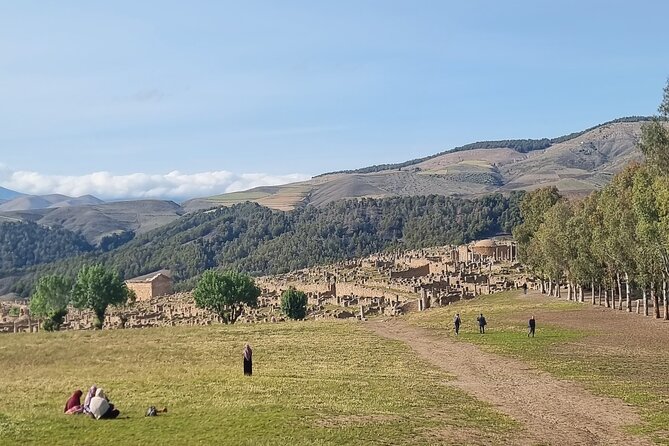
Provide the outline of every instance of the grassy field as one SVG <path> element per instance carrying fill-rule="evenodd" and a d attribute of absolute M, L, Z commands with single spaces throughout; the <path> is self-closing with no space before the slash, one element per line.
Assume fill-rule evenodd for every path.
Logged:
<path fill-rule="evenodd" d="M 669 375 L 669 326 L 665 323 L 636 315 L 537 295 L 525 296 L 517 292 L 509 292 L 456 303 L 448 307 L 412 314 L 407 318 L 410 323 L 463 342 L 474 343 L 489 351 L 508 355 L 528 362 L 558 377 L 578 382 L 596 394 L 618 398 L 637 408 L 643 419 L 643 424 L 629 427 L 631 433 L 644 434 L 658 444 L 669 444 L 669 386 L 667 382 Z M 527 319 L 534 314 L 538 321 L 536 338 L 527 340 Z M 464 323 L 459 337 L 455 338 L 452 328 L 452 319 L 456 312 L 460 313 Z M 483 312 L 489 324 L 484 335 L 479 335 L 475 317 Z"/>
<path fill-rule="evenodd" d="M 4 445 L 23 444 L 217 444 L 228 445 L 425 444 L 496 444 L 518 431 L 518 424 L 447 384 L 451 377 L 419 360 L 403 343 L 384 340 L 349 322 L 307 322 L 295 323 L 234 326 L 187 327 L 137 330 L 92 331 L 5 335 L 0 340 L 0 443 Z M 61 412 L 67 398 L 77 387 L 85 391 L 92 383 L 105 388 L 112 402 L 121 410 L 121 419 L 96 421 L 84 416 L 66 416 Z M 254 377 L 242 376 L 241 350 L 247 340 L 254 346 Z M 168 413 L 155 418 L 143 417 L 149 405 L 168 406 Z"/>

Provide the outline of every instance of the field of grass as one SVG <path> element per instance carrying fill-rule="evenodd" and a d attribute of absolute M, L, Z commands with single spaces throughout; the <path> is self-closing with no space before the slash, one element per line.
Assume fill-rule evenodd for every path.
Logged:
<path fill-rule="evenodd" d="M 136 330 L 90 331 L 4 335 L 0 342 L 0 443 L 4 445 L 33 444 L 212 444 L 229 445 L 426 444 L 497 444 L 517 432 L 518 424 L 447 384 L 451 377 L 421 361 L 405 344 L 382 339 L 350 322 L 306 322 L 234 326 L 182 327 Z M 67 416 L 61 412 L 67 398 L 77 387 L 85 391 L 92 383 L 104 388 L 121 413 L 121 419 L 96 421 L 84 416 Z M 254 346 L 254 377 L 242 376 L 241 350 L 246 341 Z M 144 418 L 147 406 L 167 406 L 170 411 L 155 418 Z"/>
<path fill-rule="evenodd" d="M 213 196 L 208 198 L 208 200 L 225 205 L 231 205 L 248 201 L 255 201 L 266 197 L 270 195 L 269 193 L 260 191 L 243 191 L 239 192 L 235 192 L 229 193 Z"/>
<path fill-rule="evenodd" d="M 669 335 L 659 321 L 643 320 L 664 335 L 651 341 L 634 337 L 643 333 L 644 326 L 635 326 L 638 316 L 610 310 L 601 313 L 588 305 L 538 296 L 526 297 L 517 292 L 508 292 L 456 303 L 447 307 L 409 315 L 408 322 L 462 342 L 474 343 L 489 351 L 514 357 L 528 362 L 558 377 L 578 382 L 596 394 L 618 398 L 637 408 L 643 419 L 643 425 L 629 427 L 630 432 L 647 435 L 657 444 L 669 444 L 669 367 L 667 345 Z M 538 318 L 537 335 L 534 339 L 527 339 L 527 319 L 534 314 Z M 452 328 L 452 318 L 457 311 L 463 319 L 460 336 L 455 338 Z M 484 335 L 479 334 L 475 316 L 483 312 L 489 324 Z M 610 316 L 612 321 L 601 320 Z"/>

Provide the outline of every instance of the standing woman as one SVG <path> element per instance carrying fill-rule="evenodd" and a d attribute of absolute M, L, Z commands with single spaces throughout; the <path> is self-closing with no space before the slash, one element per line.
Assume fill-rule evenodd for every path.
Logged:
<path fill-rule="evenodd" d="M 243 361 L 244 375 L 249 376 L 253 375 L 252 374 L 252 350 L 249 344 L 247 343 L 244 348 L 243 353 Z"/>

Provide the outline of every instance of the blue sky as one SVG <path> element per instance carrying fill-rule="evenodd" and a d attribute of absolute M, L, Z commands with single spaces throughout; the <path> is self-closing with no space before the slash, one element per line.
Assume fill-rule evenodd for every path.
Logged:
<path fill-rule="evenodd" d="M 177 170 L 182 181 L 208 185 L 203 189 L 185 187 L 184 196 L 294 180 L 326 171 L 408 160 L 478 140 L 559 136 L 619 117 L 655 113 L 669 70 L 666 18 L 669 14 L 669 1 L 364 1 L 313 2 L 227 1 L 25 1 L 0 3 L 0 185 L 30 192 L 101 192 L 112 182 L 142 178 L 114 194 L 146 195 L 146 188 L 162 186 L 151 181 Z M 218 173 L 218 181 L 204 174 Z"/>

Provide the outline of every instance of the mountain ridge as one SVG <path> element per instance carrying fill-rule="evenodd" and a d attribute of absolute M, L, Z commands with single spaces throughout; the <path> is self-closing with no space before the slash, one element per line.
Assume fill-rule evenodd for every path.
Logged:
<path fill-rule="evenodd" d="M 267 188 L 259 188 L 185 201 L 182 206 L 189 211 L 231 205 L 246 201 L 252 201 L 274 209 L 287 210 L 309 205 L 321 206 L 336 200 L 367 197 L 374 198 L 436 194 L 441 195 L 473 198 L 492 193 L 531 189 L 543 186 L 555 186 L 566 195 L 583 195 L 600 188 L 629 161 L 642 160 L 642 155 L 637 146 L 642 124 L 653 118 L 632 116 L 613 120 L 584 130 L 555 138 L 491 141 L 479 142 L 402 163 L 377 165 L 349 171 L 334 172 L 315 176 L 305 181 Z"/>

